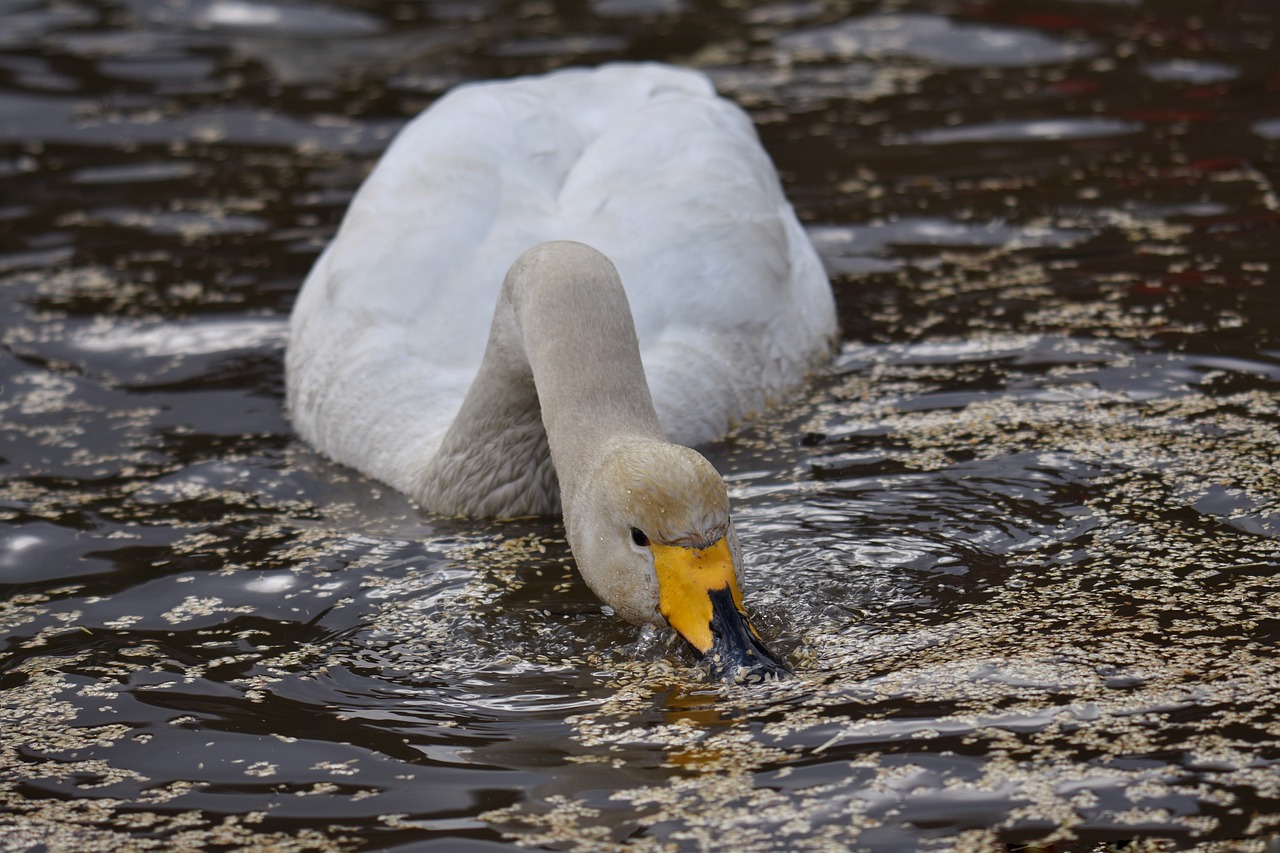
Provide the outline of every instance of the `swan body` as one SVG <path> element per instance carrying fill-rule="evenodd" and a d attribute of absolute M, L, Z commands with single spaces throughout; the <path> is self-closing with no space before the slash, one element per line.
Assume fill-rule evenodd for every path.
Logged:
<path fill-rule="evenodd" d="M 723 482 L 706 460 L 685 446 L 712 439 L 793 387 L 829 351 L 836 325 L 830 286 L 747 116 L 695 72 L 657 65 L 614 65 L 456 88 L 404 128 L 354 198 L 337 234 L 307 277 L 293 312 L 286 363 L 290 415 L 299 434 L 319 450 L 410 495 L 426 509 L 444 513 L 505 516 L 563 511 L 569 540 L 585 581 L 631 622 L 669 622 L 704 652 L 734 629 L 751 658 L 754 630 L 722 626 L 742 604 L 733 567 L 740 561 Z M 690 606 L 674 591 L 696 575 L 705 588 Z M 722 628 L 708 635 L 713 615 Z"/>

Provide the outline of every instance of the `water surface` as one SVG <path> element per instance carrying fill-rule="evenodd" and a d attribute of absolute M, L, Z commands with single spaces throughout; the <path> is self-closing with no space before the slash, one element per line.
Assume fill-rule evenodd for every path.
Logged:
<path fill-rule="evenodd" d="M 1278 17 L 1270 2 L 778 3 L 750 8 L 657 0 L 553 3 L 4 0 L 0 5 L 0 652 L 0 849 L 160 849 L 665 850 L 998 849 L 1035 840 L 1073 851 L 1137 840 L 1141 849 L 1264 850 L 1280 830 L 1280 548 L 1280 258 Z M 710 685 L 687 652 L 660 633 L 619 625 L 579 581 L 555 520 L 477 523 L 427 517 L 389 490 L 319 457 L 293 438 L 281 407 L 284 328 L 296 289 L 368 168 L 401 124 L 455 83 L 614 59 L 658 59 L 700 67 L 751 113 L 833 277 L 845 338 L 830 367 L 776 411 L 706 449 L 728 479 L 747 553 L 747 603 L 798 673 L 786 684 L 747 690 Z"/>

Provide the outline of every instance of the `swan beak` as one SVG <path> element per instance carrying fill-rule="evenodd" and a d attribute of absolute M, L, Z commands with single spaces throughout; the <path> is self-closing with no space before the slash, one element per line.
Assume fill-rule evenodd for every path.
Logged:
<path fill-rule="evenodd" d="M 704 549 L 652 543 L 659 588 L 660 611 L 669 624 L 709 661 L 713 677 L 729 680 L 758 681 L 784 677 L 790 670 L 766 648 L 745 614 L 731 551 L 726 538 Z"/>

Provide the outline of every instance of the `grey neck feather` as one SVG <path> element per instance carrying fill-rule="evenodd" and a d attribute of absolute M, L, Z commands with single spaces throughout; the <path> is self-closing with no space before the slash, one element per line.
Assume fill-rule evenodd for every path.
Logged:
<path fill-rule="evenodd" d="M 664 440 L 645 377 L 630 308 L 617 271 L 605 256 L 581 243 L 561 242 L 540 245 L 521 256 L 508 272 L 500 293 L 482 365 L 440 448 L 423 472 L 418 500 L 428 510 L 445 513 L 505 516 L 556 512 L 559 496 L 567 508 L 583 481 L 596 469 L 604 452 L 622 440 Z"/>

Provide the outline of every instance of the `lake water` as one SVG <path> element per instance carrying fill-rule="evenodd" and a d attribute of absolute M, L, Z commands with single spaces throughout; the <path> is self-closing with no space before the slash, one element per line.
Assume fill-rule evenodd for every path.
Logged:
<path fill-rule="evenodd" d="M 756 6 L 672 0 L 473 2 L 198 0 L 0 0 L 0 850 L 691 850 L 1001 850 L 1035 842 L 1057 849 L 1276 851 L 1280 841 L 1280 105 L 1280 7 L 1268 0 L 786 2 Z M 845 338 L 829 368 L 779 409 L 707 450 L 728 479 L 745 548 L 747 603 L 797 675 L 781 685 L 743 689 L 710 684 L 683 647 L 610 618 L 576 576 L 556 520 L 476 523 L 426 517 L 393 493 L 315 455 L 293 437 L 281 410 L 284 324 L 297 287 L 369 166 L 402 123 L 457 82 L 616 59 L 659 59 L 700 67 L 750 112 L 832 274 Z"/>

